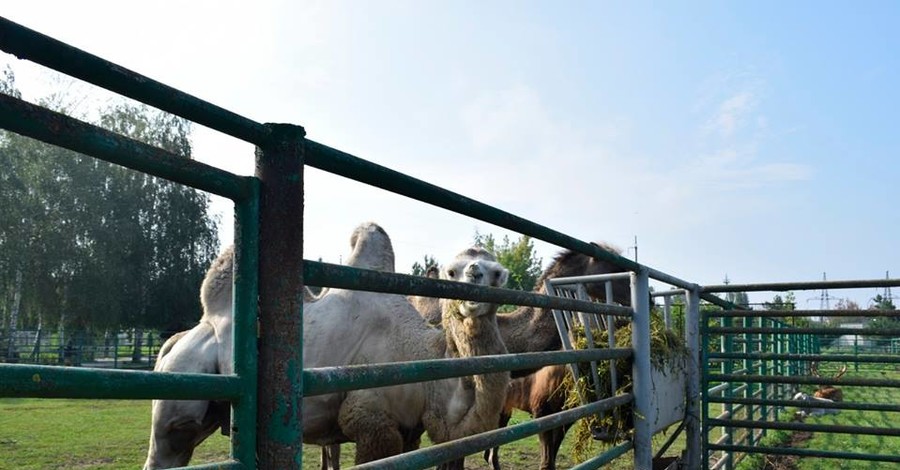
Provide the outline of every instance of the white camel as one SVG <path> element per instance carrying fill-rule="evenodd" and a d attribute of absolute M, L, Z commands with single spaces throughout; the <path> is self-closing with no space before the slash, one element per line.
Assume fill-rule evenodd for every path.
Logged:
<path fill-rule="evenodd" d="M 428 326 L 403 296 L 331 288 L 323 297 L 304 305 L 304 366 L 308 368 L 384 362 L 398 362 L 446 357 L 450 345 L 462 356 L 506 353 L 496 324 L 496 305 L 473 302 L 445 301 L 444 331 Z M 357 443 L 356 460 L 359 464 L 405 451 L 406 434 L 424 428 L 434 442 L 441 442 L 496 428 L 509 380 L 508 372 L 386 387 L 304 398 L 303 409 L 304 442 L 326 446 L 352 441 Z M 174 343 L 158 363 L 157 370 L 210 373 L 231 373 L 230 321 L 231 315 L 231 252 L 227 251 L 212 266 L 202 287 L 204 314 L 200 324 Z M 195 446 L 223 424 L 215 403 L 199 401 L 156 400 L 153 405 L 153 424 L 146 468 L 163 468 L 186 465 Z M 442 272 L 442 278 L 481 285 L 503 286 L 509 273 L 488 253 L 476 248 L 464 252 Z M 382 266 L 393 265 L 393 254 L 387 234 L 380 229 L 364 231 L 357 243 L 361 255 Z"/>

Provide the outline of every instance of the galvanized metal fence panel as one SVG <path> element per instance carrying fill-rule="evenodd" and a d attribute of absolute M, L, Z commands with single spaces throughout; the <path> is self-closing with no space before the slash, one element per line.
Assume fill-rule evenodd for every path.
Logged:
<path fill-rule="evenodd" d="M 784 455 L 883 462 L 899 462 L 897 456 L 866 452 L 853 452 L 830 449 L 799 449 L 768 445 L 760 440 L 771 430 L 899 437 L 900 429 L 871 426 L 810 424 L 790 422 L 784 408 L 897 412 L 900 408 L 897 404 L 802 401 L 794 398 L 801 385 L 900 388 L 900 380 L 871 378 L 835 378 L 814 376 L 811 365 L 821 362 L 852 362 L 856 364 L 898 364 L 900 360 L 889 352 L 889 347 L 861 354 L 858 348 L 849 350 L 830 347 L 831 339 L 843 334 L 859 337 L 896 337 L 900 332 L 898 328 L 850 328 L 835 326 L 801 326 L 807 318 L 886 317 L 900 318 L 898 311 L 784 310 L 765 311 L 733 309 L 704 311 L 701 323 L 704 345 L 704 365 L 702 385 L 705 391 L 704 406 L 704 468 L 733 468 L 746 454 Z M 703 287 L 706 292 L 747 292 L 897 286 L 900 280 L 844 281 L 714 286 Z M 714 439 L 710 430 L 721 428 L 721 435 Z"/>

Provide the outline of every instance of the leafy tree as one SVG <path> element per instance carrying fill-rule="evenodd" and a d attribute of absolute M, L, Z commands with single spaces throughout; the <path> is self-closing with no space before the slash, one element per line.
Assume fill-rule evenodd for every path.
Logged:
<path fill-rule="evenodd" d="M 869 309 L 878 310 L 897 310 L 894 304 L 890 298 L 884 297 L 879 293 L 873 300 L 872 298 L 873 304 Z"/>
<path fill-rule="evenodd" d="M 764 302 L 763 306 L 766 310 L 787 311 L 795 310 L 796 306 L 796 300 L 793 292 L 786 292 L 784 299 L 778 294 L 774 295 L 772 302 Z"/>
<path fill-rule="evenodd" d="M 32 327 L 58 323 L 62 332 L 70 327 L 100 330 L 127 326 L 140 328 L 185 329 L 199 318 L 198 289 L 207 266 L 218 250 L 215 223 L 207 214 L 209 196 L 192 189 L 4 131 L 0 135 L 0 318 L 9 336 L 18 327 Z M 146 107 L 116 102 L 99 112 L 99 125 L 190 159 L 190 128 L 187 122 Z M 8 68 L 0 79 L 0 92 L 19 97 L 13 72 Z M 64 111 L 66 98 L 57 93 L 41 103 Z"/>
<path fill-rule="evenodd" d="M 506 288 L 528 291 L 533 290 L 536 282 L 542 273 L 542 259 L 537 257 L 534 242 L 530 237 L 522 235 L 517 241 L 511 242 L 508 236 L 504 236 L 502 243 L 497 243 L 492 234 L 482 234 L 476 231 L 474 238 L 475 244 L 483 247 L 490 252 L 494 253 L 500 263 L 509 270 L 509 279 Z"/>
<path fill-rule="evenodd" d="M 426 254 L 423 258 L 423 263 L 416 262 L 412 265 L 411 272 L 412 275 L 421 276 L 425 276 L 429 269 L 434 268 L 438 268 L 438 264 L 434 257 L 430 255 Z"/>
<path fill-rule="evenodd" d="M 744 309 L 750 309 L 749 300 L 748 296 L 746 292 L 728 292 L 725 296 L 725 300 L 740 307 Z M 730 284 L 730 281 L 726 274 L 724 281 L 726 285 Z"/>
<path fill-rule="evenodd" d="M 867 323 L 867 328 L 880 329 L 885 329 L 900 328 L 900 317 L 872 317 Z M 870 308 L 870 310 L 897 310 L 891 299 L 878 294 L 873 300 L 873 304 Z"/>

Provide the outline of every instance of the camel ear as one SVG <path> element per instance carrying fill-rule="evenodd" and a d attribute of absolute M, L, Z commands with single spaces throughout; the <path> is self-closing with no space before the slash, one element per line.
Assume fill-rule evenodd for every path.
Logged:
<path fill-rule="evenodd" d="M 508 281 L 509 271 L 504 268 L 500 267 L 494 274 L 494 278 L 491 284 L 495 287 L 504 287 Z"/>

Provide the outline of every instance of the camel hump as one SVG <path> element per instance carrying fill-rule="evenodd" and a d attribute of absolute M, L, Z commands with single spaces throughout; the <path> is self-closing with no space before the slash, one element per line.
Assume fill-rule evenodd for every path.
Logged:
<path fill-rule="evenodd" d="M 211 315 L 220 315 L 224 313 L 230 314 L 232 302 L 232 292 L 234 257 L 234 246 L 232 245 L 224 250 L 209 268 L 201 286 L 201 303 L 203 308 L 204 316 Z"/>
<path fill-rule="evenodd" d="M 350 239 L 351 253 L 346 264 L 350 266 L 387 272 L 395 272 L 395 256 L 390 237 L 384 229 L 376 223 L 371 221 L 360 224 L 353 232 Z"/>

